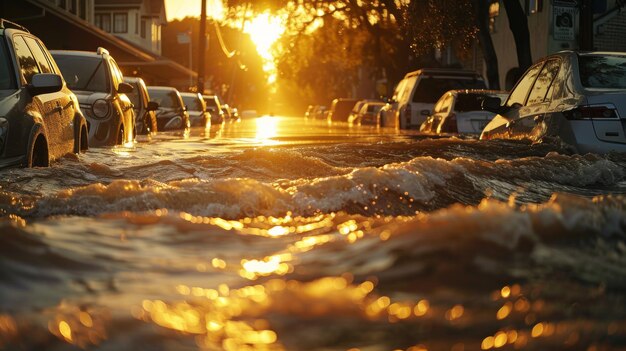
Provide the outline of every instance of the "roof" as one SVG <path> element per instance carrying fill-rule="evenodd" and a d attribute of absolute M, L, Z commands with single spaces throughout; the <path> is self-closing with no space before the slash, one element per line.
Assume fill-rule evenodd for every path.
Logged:
<path fill-rule="evenodd" d="M 99 58 L 103 57 L 100 55 L 95 52 L 86 51 L 72 50 L 50 50 L 50 53 L 54 55 L 78 56 L 86 57 Z"/>
<path fill-rule="evenodd" d="M 509 92 L 501 90 L 476 89 L 454 89 L 456 90 L 452 90 L 448 91 L 448 93 L 459 94 L 509 94 Z"/>
<path fill-rule="evenodd" d="M 482 80 L 482 76 L 478 72 L 470 70 L 455 69 L 435 68 L 423 68 L 416 71 L 410 72 L 405 75 L 405 78 L 420 75 L 434 75 L 457 76 L 465 76 L 480 77 Z"/>
<path fill-rule="evenodd" d="M 165 86 L 147 86 L 148 90 L 166 90 L 170 91 L 175 90 L 177 91 L 177 89 L 173 87 Z"/>

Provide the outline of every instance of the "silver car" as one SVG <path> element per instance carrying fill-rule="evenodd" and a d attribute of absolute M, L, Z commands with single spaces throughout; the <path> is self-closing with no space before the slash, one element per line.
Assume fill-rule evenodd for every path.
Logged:
<path fill-rule="evenodd" d="M 180 93 L 186 108 L 189 115 L 190 126 L 197 126 L 206 127 L 210 125 L 210 118 L 209 113 L 205 111 L 206 107 L 206 104 L 201 94 L 197 93 L 182 92 Z"/>
<path fill-rule="evenodd" d="M 87 120 L 90 146 L 109 146 L 122 144 L 132 141 L 134 137 L 135 115 L 131 102 L 127 95 L 133 91 L 133 87 L 123 81 L 123 76 L 117 64 L 106 49 L 99 47 L 96 52 L 90 52 L 63 50 L 51 50 L 52 55 L 56 61 L 69 87 L 77 96 L 80 106 Z"/>
<path fill-rule="evenodd" d="M 500 107 L 500 99 L 496 98 L 484 99 L 483 108 L 498 113 L 494 119 L 486 126 L 481 136 L 482 140 L 498 138 L 540 140 L 545 137 L 557 137 L 571 145 L 580 153 L 594 152 L 603 153 L 614 151 L 626 152 L 626 53 L 610 52 L 584 52 L 565 51 L 545 57 L 528 69 L 517 83 L 504 104 Z"/>

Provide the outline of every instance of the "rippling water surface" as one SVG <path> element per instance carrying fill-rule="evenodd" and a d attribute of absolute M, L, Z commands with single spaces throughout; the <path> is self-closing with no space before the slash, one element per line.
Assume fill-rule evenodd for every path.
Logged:
<path fill-rule="evenodd" d="M 68 156 L 48 168 L 0 170 L 0 350 L 409 350 L 626 350 L 626 155 L 576 155 L 556 141 L 534 144 L 505 141 L 480 142 L 470 138 L 433 138 L 412 133 L 334 125 L 294 118 L 266 117 L 180 133 L 162 133 L 124 147 L 93 149 L 81 156 Z"/>

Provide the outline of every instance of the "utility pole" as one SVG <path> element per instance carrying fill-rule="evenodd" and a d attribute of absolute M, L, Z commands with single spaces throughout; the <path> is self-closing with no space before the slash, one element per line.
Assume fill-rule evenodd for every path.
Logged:
<path fill-rule="evenodd" d="M 580 23 L 579 30 L 579 46 L 580 50 L 589 51 L 594 50 L 593 39 L 594 34 L 593 21 L 593 15 L 592 0 L 580 0 L 579 23 Z"/>
<path fill-rule="evenodd" d="M 206 18 L 207 20 L 206 5 L 207 5 L 206 0 L 201 0 L 201 10 L 200 23 L 199 38 L 198 67 L 197 90 L 199 93 L 204 94 L 205 63 L 206 37 Z"/>

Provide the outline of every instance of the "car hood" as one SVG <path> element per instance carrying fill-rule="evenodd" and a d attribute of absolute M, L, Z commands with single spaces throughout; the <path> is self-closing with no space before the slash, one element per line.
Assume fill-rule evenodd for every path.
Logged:
<path fill-rule="evenodd" d="M 101 99 L 106 99 L 111 95 L 108 93 L 100 92 L 78 91 L 73 91 L 77 98 L 79 102 L 79 104 L 86 104 L 90 105 L 94 103 L 96 100 Z"/>

